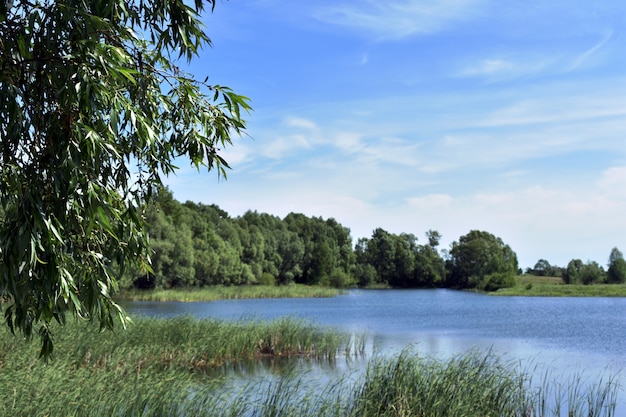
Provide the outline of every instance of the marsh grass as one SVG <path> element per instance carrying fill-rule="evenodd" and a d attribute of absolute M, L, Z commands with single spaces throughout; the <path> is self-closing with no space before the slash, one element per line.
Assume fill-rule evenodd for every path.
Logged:
<path fill-rule="evenodd" d="M 232 286 L 214 286 L 199 288 L 156 290 L 131 290 L 123 291 L 115 297 L 120 300 L 137 301 L 177 301 L 186 302 L 209 301 L 228 299 L 273 298 L 310 298 L 333 297 L 341 294 L 341 290 L 334 288 L 293 284 L 294 285 L 276 286 L 254 285 Z"/>
<path fill-rule="evenodd" d="M 75 323 L 56 333 L 54 361 L 44 363 L 37 359 L 38 345 L 16 339 L 4 330 L 0 330 L 0 416 L 193 416 L 197 415 L 251 417 L 308 416 L 331 417 L 461 417 L 613 417 L 619 385 L 614 376 L 588 385 L 581 374 L 565 381 L 534 369 L 526 370 L 500 359 L 491 352 L 475 351 L 445 360 L 421 357 L 411 349 L 391 357 L 377 356 L 370 359 L 366 370 L 338 377 L 322 374 L 309 375 L 298 367 L 279 367 L 254 375 L 245 362 L 262 357 L 281 362 L 291 355 L 297 355 L 298 361 L 313 360 L 331 363 L 342 351 L 355 352 L 363 341 L 300 321 L 285 319 L 269 322 L 253 321 L 225 322 L 184 317 L 175 319 L 136 319 L 127 332 L 101 333 L 91 326 Z M 224 371 L 235 364 L 243 364 L 239 379 Z"/>
<path fill-rule="evenodd" d="M 299 320 L 283 319 L 267 322 L 250 319 L 233 322 L 214 320 L 199 320 L 188 317 L 170 319 L 136 318 L 126 331 L 102 332 L 88 323 L 68 323 L 65 328 L 56 330 L 54 359 L 47 363 L 38 360 L 38 346 L 10 334 L 3 325 L 0 330 L 0 416 L 127 415 L 182 415 L 170 408 L 186 407 L 190 397 L 196 398 L 189 406 L 197 407 L 201 398 L 190 394 L 199 390 L 211 391 L 224 384 L 223 369 L 228 365 L 265 358 L 285 358 L 294 356 L 316 360 L 332 361 L 354 344 L 349 336 Z"/>

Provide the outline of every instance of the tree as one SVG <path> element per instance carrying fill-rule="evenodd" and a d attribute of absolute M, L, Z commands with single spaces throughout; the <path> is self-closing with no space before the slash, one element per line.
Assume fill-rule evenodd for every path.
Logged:
<path fill-rule="evenodd" d="M 587 285 L 605 282 L 606 278 L 606 274 L 603 268 L 595 261 L 588 261 L 582 268 L 580 271 L 580 279 L 583 284 Z"/>
<path fill-rule="evenodd" d="M 483 290 L 491 290 L 514 285 L 514 277 L 518 269 L 518 264 L 516 255 L 509 246 L 504 243 L 501 239 L 487 232 L 474 230 L 461 237 L 458 242 L 453 242 L 446 265 L 448 275 L 446 284 L 451 287 L 464 288 L 477 288 Z"/>
<path fill-rule="evenodd" d="M 394 282 L 396 275 L 396 255 L 395 250 L 396 248 L 394 235 L 393 235 L 381 228 L 378 228 L 373 231 L 372 238 L 368 240 L 367 244 L 368 262 L 374 267 L 377 272 L 379 282 L 385 284 L 390 284 Z"/>
<path fill-rule="evenodd" d="M 622 283 L 626 282 L 626 261 L 621 251 L 616 247 L 612 249 L 610 254 L 607 275 L 607 283 Z"/>
<path fill-rule="evenodd" d="M 428 240 L 428 244 L 431 248 L 436 249 L 439 245 L 440 241 L 442 237 L 440 233 L 438 231 L 430 229 L 426 234 Z"/>
<path fill-rule="evenodd" d="M 216 0 L 185 2 L 181 0 L 145 0 L 137 2 L 118 0 L 94 0 L 82 2 L 66 0 L 17 0 L 0 3 L 0 178 L 0 204 L 6 213 L 0 225 L 0 289 L 6 321 L 12 331 L 18 330 L 28 337 L 38 333 L 42 342 L 42 355 L 49 355 L 53 348 L 49 325 L 52 321 L 65 322 L 67 313 L 98 322 L 102 328 L 113 328 L 116 315 L 125 323 L 125 314 L 111 299 L 119 277 L 131 264 L 146 264 L 149 252 L 141 208 L 164 176 L 175 171 L 174 159 L 184 155 L 198 170 L 203 166 L 223 176 L 228 165 L 219 151 L 246 128 L 241 113 L 250 110 L 248 99 L 224 87 L 201 82 L 180 69 L 178 61 L 191 61 L 209 41 L 199 17 L 208 4 L 212 11 Z"/>
<path fill-rule="evenodd" d="M 564 272 L 563 277 L 563 281 L 567 284 L 576 284 L 581 281 L 580 276 L 584 265 L 581 259 L 572 259 L 568 264 Z"/>
<path fill-rule="evenodd" d="M 192 234 L 187 224 L 175 224 L 169 216 L 153 207 L 149 207 L 146 214 L 150 226 L 151 270 L 146 274 L 151 280 L 147 288 L 169 288 L 179 286 L 188 286 L 193 283 L 195 272 Z"/>
<path fill-rule="evenodd" d="M 540 259 L 535 265 L 533 269 L 531 271 L 534 275 L 541 276 L 554 276 L 554 269 L 547 260 L 543 259 Z"/>

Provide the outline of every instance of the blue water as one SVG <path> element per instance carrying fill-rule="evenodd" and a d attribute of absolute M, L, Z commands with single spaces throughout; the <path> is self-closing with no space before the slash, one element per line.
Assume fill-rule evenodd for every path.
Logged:
<path fill-rule="evenodd" d="M 472 293 L 437 289 L 433 290 L 352 290 L 343 295 L 331 298 L 293 299 L 260 299 L 186 303 L 176 302 L 136 302 L 123 304 L 130 313 L 152 316 L 167 317 L 186 314 L 201 318 L 221 318 L 237 320 L 244 318 L 270 319 L 287 316 L 301 318 L 349 332 L 367 332 L 373 349 L 380 353 L 396 352 L 410 346 L 423 355 L 445 358 L 474 348 L 491 350 L 506 358 L 548 366 L 558 373 L 580 372 L 595 375 L 608 371 L 614 374 L 626 367 L 626 298 L 607 298 L 495 297 Z"/>

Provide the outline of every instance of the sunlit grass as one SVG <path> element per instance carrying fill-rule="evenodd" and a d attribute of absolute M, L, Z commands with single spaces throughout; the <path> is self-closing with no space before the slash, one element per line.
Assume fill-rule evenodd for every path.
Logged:
<path fill-rule="evenodd" d="M 565 284 L 561 278 L 551 277 L 542 277 L 525 274 L 517 277 L 515 287 L 501 289 L 495 292 L 489 293 L 491 295 L 514 296 L 534 296 L 589 297 L 626 297 L 626 284 L 594 284 L 590 285 L 574 284 Z"/>
<path fill-rule="evenodd" d="M 293 284 L 295 285 L 277 286 L 249 285 L 239 286 L 215 286 L 199 288 L 156 290 L 129 290 L 121 292 L 117 297 L 119 299 L 133 301 L 180 301 L 184 302 L 211 301 L 226 299 L 274 298 L 309 298 L 332 297 L 341 294 L 341 290 L 334 288 Z"/>

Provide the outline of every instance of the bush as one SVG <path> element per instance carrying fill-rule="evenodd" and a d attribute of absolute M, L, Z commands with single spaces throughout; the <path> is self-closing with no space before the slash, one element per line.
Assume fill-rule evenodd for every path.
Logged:
<path fill-rule="evenodd" d="M 515 278 L 512 274 L 506 273 L 494 273 L 486 277 L 485 291 L 496 291 L 502 288 L 509 288 L 515 286 Z"/>
<path fill-rule="evenodd" d="M 275 286 L 276 281 L 274 276 L 270 273 L 264 272 L 266 273 L 263 273 L 258 281 L 258 284 L 261 285 L 271 286 Z"/>
<path fill-rule="evenodd" d="M 501 273 L 495 273 L 484 276 L 473 276 L 468 279 L 470 289 L 474 288 L 480 291 L 485 291 L 489 292 L 496 291 L 502 288 L 507 288 L 515 286 L 515 278 L 513 274 L 499 272 Z"/>

